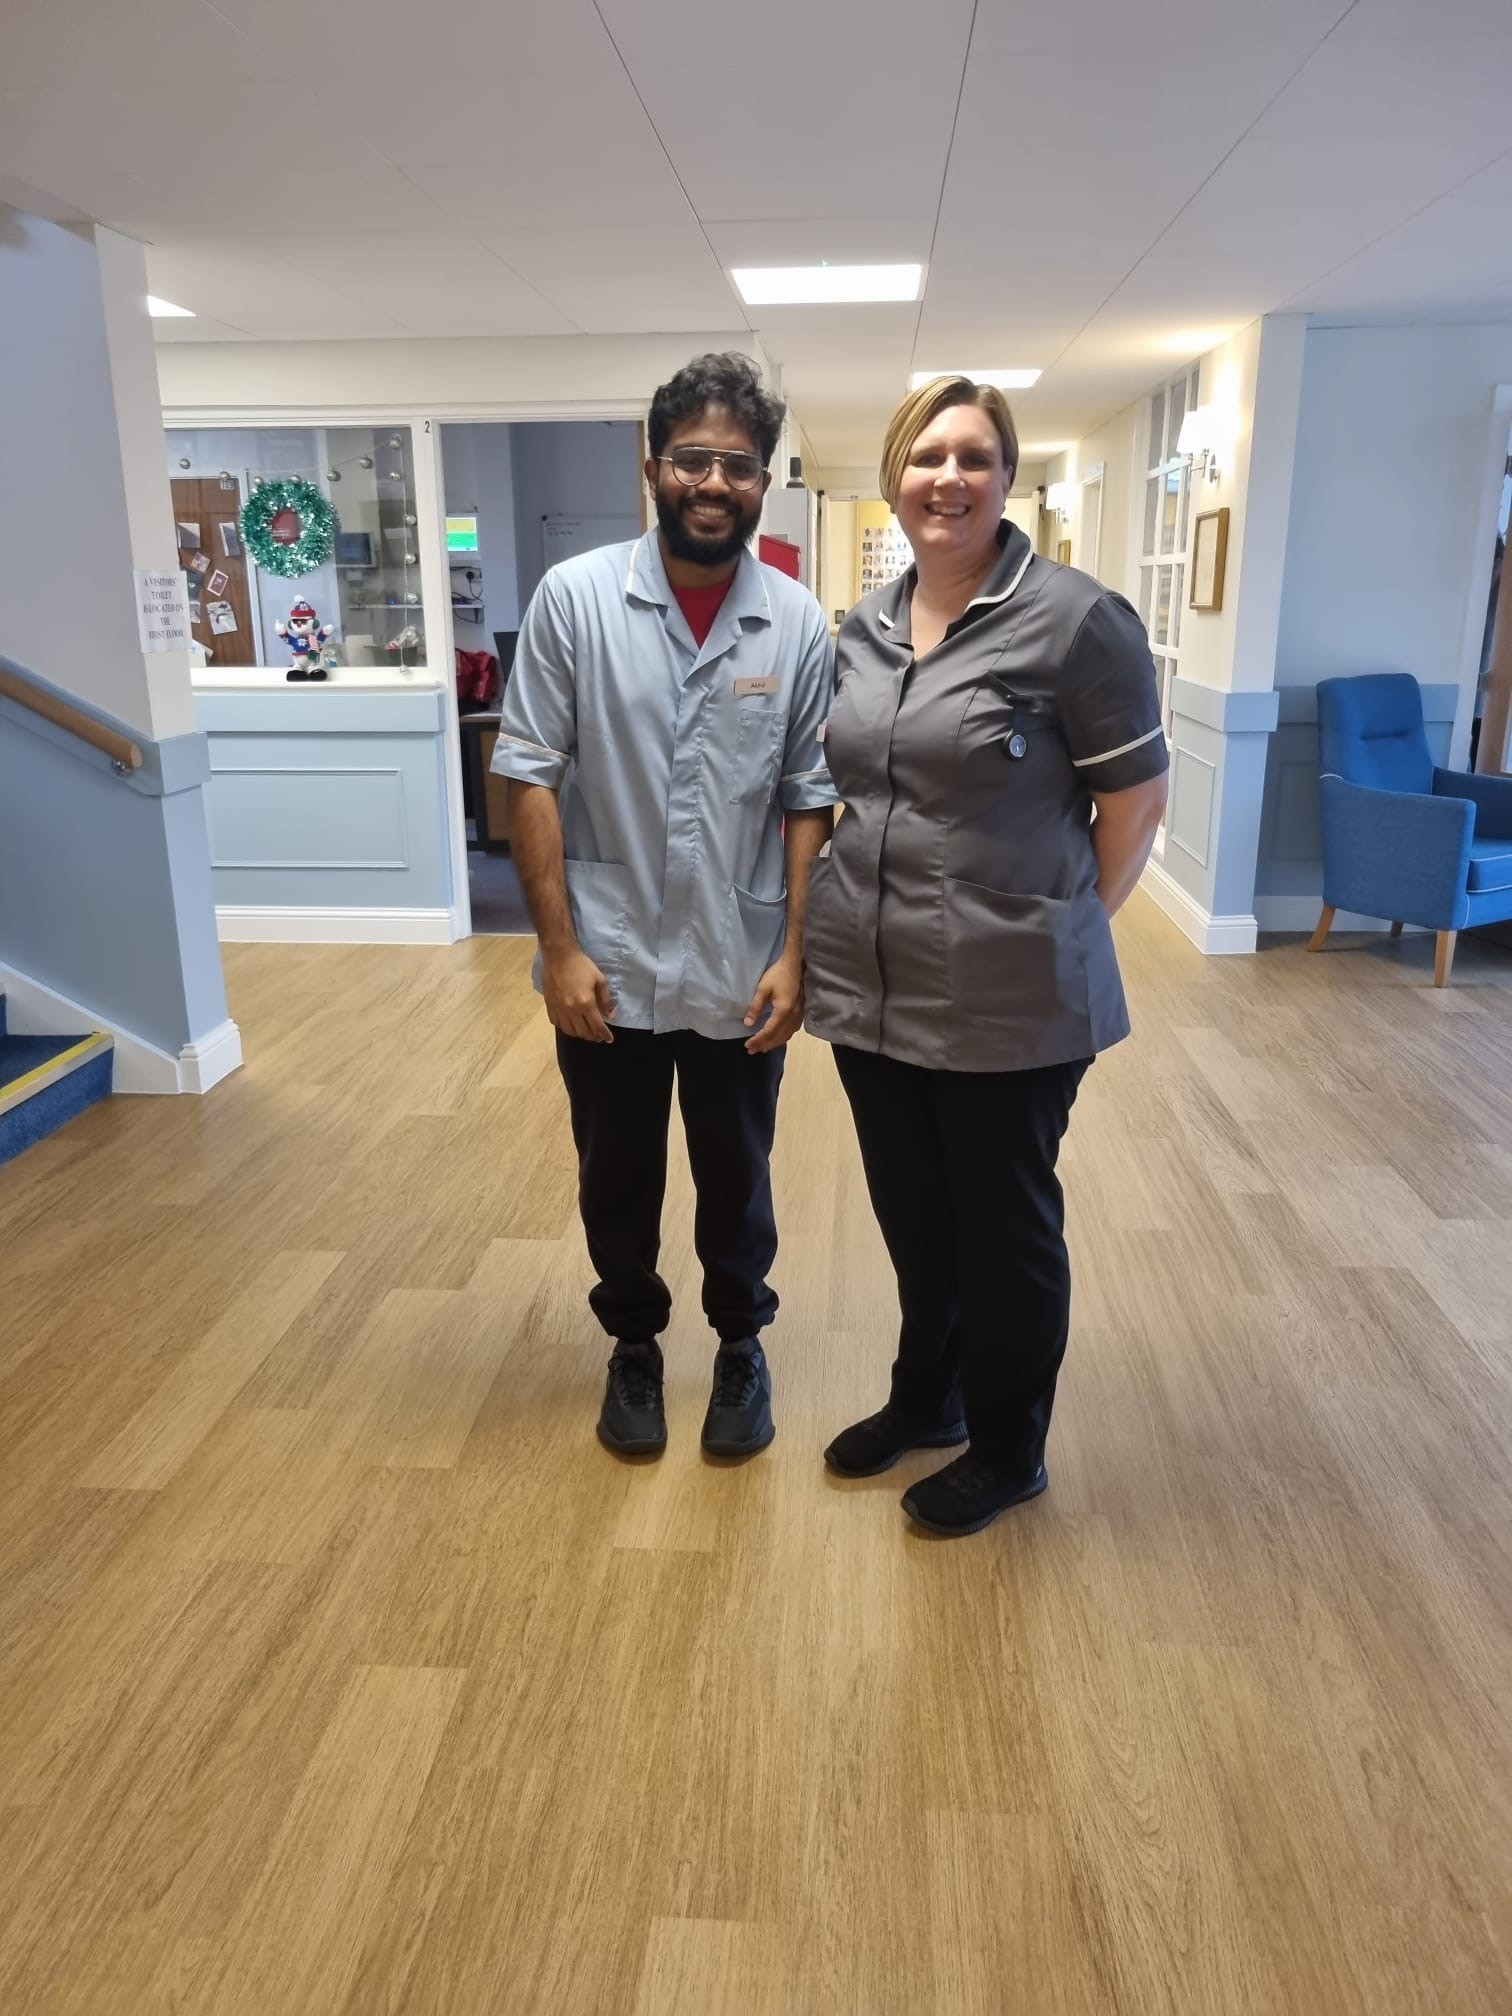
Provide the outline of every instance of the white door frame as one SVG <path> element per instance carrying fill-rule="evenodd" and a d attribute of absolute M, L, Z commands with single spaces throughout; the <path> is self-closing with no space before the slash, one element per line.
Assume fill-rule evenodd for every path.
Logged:
<path fill-rule="evenodd" d="M 327 406 L 169 406 L 162 409 L 165 429 L 219 428 L 408 426 L 414 451 L 422 603 L 427 637 L 427 675 L 439 686 L 443 700 L 443 767 L 452 891 L 450 927 L 453 940 L 472 936 L 472 925 L 455 667 L 455 646 L 445 540 L 444 481 L 441 458 L 441 425 L 645 419 L 644 402 L 608 400 L 545 405 L 522 402 L 434 402 L 422 413 L 403 403 L 342 408 Z M 439 662 L 430 640 L 440 639 Z"/>

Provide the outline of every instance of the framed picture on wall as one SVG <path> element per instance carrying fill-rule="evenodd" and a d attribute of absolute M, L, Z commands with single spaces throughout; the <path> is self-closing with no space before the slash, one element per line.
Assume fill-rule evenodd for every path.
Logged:
<path fill-rule="evenodd" d="M 1194 610 L 1215 612 L 1221 610 L 1229 526 L 1229 508 L 1221 507 L 1211 512 L 1198 515 L 1195 520 L 1189 606 Z"/>

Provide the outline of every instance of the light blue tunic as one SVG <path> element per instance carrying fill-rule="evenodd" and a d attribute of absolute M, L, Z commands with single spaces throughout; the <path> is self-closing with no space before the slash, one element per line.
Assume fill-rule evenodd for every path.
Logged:
<path fill-rule="evenodd" d="M 568 893 L 578 942 L 604 973 L 615 997 L 617 1026 L 663 1033 L 686 1028 L 716 1040 L 746 1038 L 743 1016 L 762 974 L 779 954 L 786 934 L 782 815 L 836 804 L 820 738 L 832 692 L 832 648 L 822 610 L 808 590 L 744 552 L 706 642 L 698 648 L 669 584 L 655 531 L 637 542 L 600 549 L 551 568 L 531 601 L 521 629 L 492 766 L 499 774 L 559 790 Z"/>

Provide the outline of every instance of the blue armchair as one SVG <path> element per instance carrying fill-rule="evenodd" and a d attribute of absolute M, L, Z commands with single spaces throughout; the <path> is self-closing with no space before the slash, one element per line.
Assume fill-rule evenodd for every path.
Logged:
<path fill-rule="evenodd" d="M 1459 929 L 1512 919 L 1512 779 L 1453 772 L 1435 767 L 1427 744 L 1419 685 L 1407 674 L 1373 674 L 1323 680 L 1317 686 L 1324 872 L 1323 911 L 1308 950 L 1320 951 L 1338 909 L 1391 919 L 1393 937 L 1408 923 L 1437 932 L 1435 986 L 1446 985 Z"/>

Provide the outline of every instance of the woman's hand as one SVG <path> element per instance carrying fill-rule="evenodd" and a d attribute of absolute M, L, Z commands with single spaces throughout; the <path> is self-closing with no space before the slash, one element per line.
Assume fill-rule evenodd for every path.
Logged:
<path fill-rule="evenodd" d="M 782 1047 L 797 1033 L 802 1024 L 804 1008 L 802 960 L 787 952 L 762 975 L 745 1017 L 746 1027 L 758 1030 L 745 1044 L 748 1054 L 757 1055 Z M 769 1018 L 762 1024 L 763 1013 Z"/>

